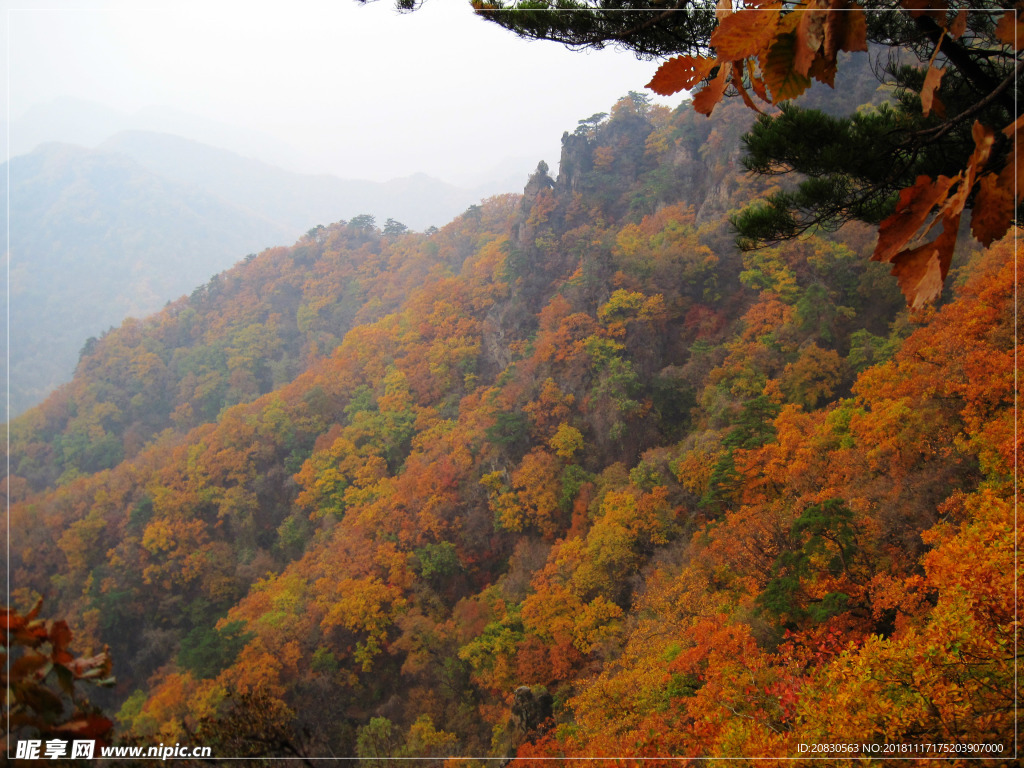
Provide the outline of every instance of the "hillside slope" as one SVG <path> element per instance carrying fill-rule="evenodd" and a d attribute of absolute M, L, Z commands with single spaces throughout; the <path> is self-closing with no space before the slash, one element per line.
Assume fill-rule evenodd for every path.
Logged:
<path fill-rule="evenodd" d="M 110 645 L 120 684 L 106 704 L 130 739 L 170 742 L 189 736 L 225 755 L 394 756 L 797 755 L 797 744 L 835 740 L 1013 743 L 1013 494 L 1013 242 L 1005 241 L 960 263 L 958 288 L 941 307 L 909 316 L 884 266 L 870 263 L 871 231 L 855 226 L 752 253 L 737 252 L 723 215 L 766 192 L 765 184 L 737 172 L 735 142 L 745 123 L 743 105 L 722 105 L 713 119 L 651 107 L 634 94 L 566 136 L 557 179 L 541 164 L 520 197 L 492 198 L 431 235 L 390 235 L 352 221 L 312 232 L 292 248 L 264 252 L 151 319 L 113 331 L 85 354 L 74 384 L 17 422 L 12 450 L 12 572 L 19 604 L 47 594 L 50 611 L 69 616 L 80 645 Z"/>

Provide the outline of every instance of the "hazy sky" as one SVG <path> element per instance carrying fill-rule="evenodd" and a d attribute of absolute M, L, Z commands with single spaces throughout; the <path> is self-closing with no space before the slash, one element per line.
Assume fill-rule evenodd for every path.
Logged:
<path fill-rule="evenodd" d="M 622 51 L 573 52 L 553 43 L 527 41 L 473 15 L 468 0 L 428 0 L 417 13 L 398 14 L 391 0 L 361 5 L 352 0 L 145 0 L 73 2 L 66 0 L 1 0 L 6 3 L 7 82 L 2 85 L 13 122 L 32 106 L 66 96 L 91 101 L 129 113 L 146 107 L 163 106 L 269 134 L 313 157 L 318 168 L 341 175 L 382 180 L 420 170 L 446 179 L 486 170 L 509 156 L 546 160 L 555 168 L 561 134 L 631 90 L 643 91 L 657 65 Z"/>

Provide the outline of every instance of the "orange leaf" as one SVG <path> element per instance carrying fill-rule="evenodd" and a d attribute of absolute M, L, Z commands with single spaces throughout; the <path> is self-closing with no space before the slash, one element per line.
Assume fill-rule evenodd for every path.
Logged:
<path fill-rule="evenodd" d="M 973 188 L 975 180 L 979 172 L 983 170 L 989 158 L 995 138 L 994 132 L 976 120 L 972 127 L 972 136 L 975 142 L 975 149 L 970 158 L 964 173 L 964 180 L 956 193 L 951 199 L 949 204 L 955 205 L 962 209 L 966 204 L 968 196 Z"/>
<path fill-rule="evenodd" d="M 720 61 L 733 61 L 758 56 L 770 44 L 778 25 L 779 15 L 777 11 L 772 12 L 752 10 L 738 12 L 724 18 L 711 35 L 710 42 Z"/>
<path fill-rule="evenodd" d="M 834 88 L 835 75 L 837 71 L 837 62 L 834 60 L 829 60 L 819 56 L 813 62 L 808 73 L 812 78 L 829 86 Z"/>
<path fill-rule="evenodd" d="M 929 66 L 922 88 L 920 96 L 922 105 L 922 112 L 924 116 L 928 116 L 932 109 L 933 105 L 933 100 L 935 92 L 939 86 L 945 70 L 934 66 Z"/>
<path fill-rule="evenodd" d="M 745 104 L 750 108 L 758 112 L 762 111 L 753 101 L 747 91 L 743 84 L 743 70 L 741 66 L 738 62 L 733 62 L 732 83 L 742 98 Z"/>
<path fill-rule="evenodd" d="M 1024 25 L 1016 12 L 1012 10 L 1008 10 L 1002 16 L 997 24 L 995 32 L 997 39 L 1009 45 L 1013 46 L 1015 50 L 1020 50 L 1024 43 Z"/>
<path fill-rule="evenodd" d="M 1024 115 L 1021 115 L 1012 123 L 1003 129 L 1002 133 L 1008 138 L 1014 137 L 1018 133 L 1024 128 Z"/>
<path fill-rule="evenodd" d="M 658 69 L 655 75 L 646 87 L 663 96 L 670 96 L 682 90 L 689 90 L 708 77 L 718 61 L 712 57 L 687 56 L 674 57 L 663 63 Z"/>
<path fill-rule="evenodd" d="M 987 247 L 1004 235 L 1010 226 L 1014 211 L 1012 187 L 1002 183 L 1002 176 L 998 177 L 993 173 L 988 173 L 980 179 L 972 210 L 971 229 L 972 233 L 977 240 Z"/>
<path fill-rule="evenodd" d="M 999 183 L 1014 194 L 1017 204 L 1024 196 L 1024 163 L 1016 163 L 1015 152 L 1011 152 L 1006 164 L 999 175 Z"/>
<path fill-rule="evenodd" d="M 952 178 L 941 176 L 934 181 L 928 176 L 918 176 L 913 186 L 901 190 L 895 211 L 880 224 L 877 245 L 871 258 L 875 261 L 892 262 L 895 256 L 917 233 L 935 207 L 940 206 L 945 202 L 951 188 L 961 178 L 959 174 Z"/>
<path fill-rule="evenodd" d="M 693 96 L 693 109 L 703 115 L 711 115 L 712 111 L 725 93 L 725 87 L 729 82 L 729 69 L 721 67 L 714 79 Z"/>
<path fill-rule="evenodd" d="M 967 25 L 968 13 L 966 9 L 963 9 L 958 12 L 956 17 L 949 29 L 951 37 L 954 39 L 958 39 L 966 30 Z"/>
<path fill-rule="evenodd" d="M 716 77 L 712 80 L 693 97 L 693 109 L 702 114 L 709 116 L 715 107 L 723 97 L 728 81 L 729 69 L 722 65 Z"/>

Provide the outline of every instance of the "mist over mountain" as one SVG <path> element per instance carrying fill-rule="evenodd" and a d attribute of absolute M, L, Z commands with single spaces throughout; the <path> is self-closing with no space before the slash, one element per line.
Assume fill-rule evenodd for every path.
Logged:
<path fill-rule="evenodd" d="M 61 96 L 49 102 L 34 105 L 9 123 L 11 156 L 27 154 L 43 143 L 58 142 L 93 147 L 117 133 L 130 130 L 155 131 L 172 134 L 233 151 L 243 156 L 261 159 L 265 162 L 297 170 L 313 168 L 317 162 L 300 150 L 266 133 L 248 126 L 231 125 L 165 106 L 147 106 L 130 113 L 87 100 Z"/>
<path fill-rule="evenodd" d="M 390 217 L 416 230 L 445 222 L 503 184 L 464 190 L 421 174 L 385 182 L 345 180 L 331 176 L 298 174 L 198 142 L 163 133 L 132 131 L 117 133 L 92 150 L 65 144 L 46 144 L 11 162 L 11 333 L 12 416 L 35 403 L 71 375 L 83 342 L 132 315 L 144 316 L 199 285 L 251 252 L 294 241 L 309 228 L 367 214 L 383 223 Z M 111 124 L 99 113 L 93 124 L 97 132 Z"/>
<path fill-rule="evenodd" d="M 195 186 L 293 229 L 296 235 L 317 224 L 325 224 L 363 214 L 370 214 L 383 221 L 390 217 L 418 230 L 444 223 L 480 198 L 475 190 L 461 189 L 421 174 L 384 182 L 344 179 L 325 174 L 309 175 L 290 172 L 231 152 L 165 133 L 132 131 L 116 134 L 97 148 L 130 156 L 148 169 L 171 180 Z"/>
<path fill-rule="evenodd" d="M 149 314 L 249 253 L 294 237 L 293 229 L 195 187 L 164 179 L 127 156 L 50 143 L 10 162 L 10 321 L 11 409 L 15 415 L 70 378 L 84 340 L 121 323 L 126 316 Z M 0 199 L 6 206 L 8 190 L 2 189 Z"/>

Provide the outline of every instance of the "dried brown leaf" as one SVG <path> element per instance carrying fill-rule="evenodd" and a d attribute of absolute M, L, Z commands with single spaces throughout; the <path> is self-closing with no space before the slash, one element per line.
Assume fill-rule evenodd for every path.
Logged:
<path fill-rule="evenodd" d="M 1002 177 L 989 172 L 979 180 L 977 193 L 972 207 L 971 230 L 975 238 L 987 247 L 1000 238 L 1009 230 L 1014 211 L 1013 189 L 1003 181 Z"/>
<path fill-rule="evenodd" d="M 945 68 L 940 68 L 930 65 L 925 78 L 920 95 L 923 115 L 928 116 L 932 110 L 935 92 L 938 88 L 945 71 Z"/>
<path fill-rule="evenodd" d="M 928 242 L 918 247 L 900 252 L 892 259 L 893 267 L 891 272 L 896 278 L 909 306 L 917 310 L 940 295 L 952 258 L 960 216 L 943 217 L 943 231 L 934 241 Z"/>
<path fill-rule="evenodd" d="M 941 176 L 936 180 L 924 175 L 918 176 L 913 186 L 901 190 L 895 211 L 881 223 L 876 248 L 871 258 L 875 261 L 891 262 L 910 240 L 915 237 L 934 209 L 944 204 L 953 185 L 961 178 L 959 174 L 952 178 Z"/>
<path fill-rule="evenodd" d="M 825 32 L 824 33 L 825 22 L 828 12 L 820 10 L 808 10 L 798 14 L 798 19 L 795 30 L 796 40 L 796 47 L 794 59 L 794 69 L 802 75 L 808 75 L 814 62 L 818 59 L 818 54 L 824 42 Z"/>
<path fill-rule="evenodd" d="M 997 24 L 995 32 L 997 39 L 1006 44 L 1014 47 L 1014 50 L 1020 50 L 1024 45 L 1024 25 L 1021 18 L 1015 10 L 1007 10 L 1001 17 Z"/>
<path fill-rule="evenodd" d="M 867 33 L 866 18 L 862 9 L 855 7 L 850 9 L 850 4 L 843 0 L 837 0 L 833 5 L 825 23 L 825 35 L 823 47 L 825 57 L 830 60 L 834 60 L 836 55 L 840 51 L 867 51 Z"/>

